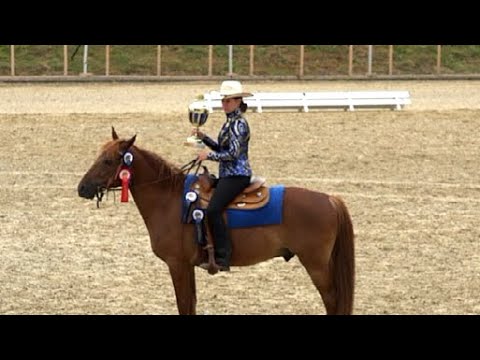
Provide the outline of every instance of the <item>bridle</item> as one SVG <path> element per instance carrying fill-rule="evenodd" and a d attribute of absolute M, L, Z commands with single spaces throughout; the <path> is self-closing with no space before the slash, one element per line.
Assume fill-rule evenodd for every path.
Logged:
<path fill-rule="evenodd" d="M 132 179 L 133 177 L 133 171 L 132 167 L 133 163 L 133 155 L 129 148 L 126 152 L 120 153 L 122 161 L 118 166 L 113 176 L 109 178 L 105 186 L 97 187 L 95 196 L 97 200 L 96 201 L 97 208 L 99 208 L 99 205 L 102 200 L 105 193 L 111 192 L 122 191 L 122 188 L 117 187 L 113 188 L 111 186 L 118 177 L 122 182 L 122 172 L 128 171 L 129 175 L 128 179 L 128 186 L 129 188 L 133 187 Z M 197 167 L 194 174 L 197 175 L 201 165 L 202 161 L 199 161 L 197 157 L 181 167 L 180 169 L 182 173 L 188 174 L 196 165 Z M 171 176 L 167 176 L 156 180 L 140 184 L 135 184 L 136 188 L 162 182 L 171 178 Z"/>
<path fill-rule="evenodd" d="M 105 186 L 103 187 L 97 187 L 95 195 L 97 199 L 97 208 L 99 208 L 99 204 L 102 200 L 105 193 L 106 192 L 122 191 L 122 188 L 112 188 L 111 186 L 118 177 L 123 183 L 126 176 L 127 187 L 130 187 L 132 176 L 133 170 L 132 168 L 134 156 L 130 149 L 125 150 L 127 151 L 121 152 L 120 151 L 121 161 L 116 170 L 113 176 L 109 178 Z"/>

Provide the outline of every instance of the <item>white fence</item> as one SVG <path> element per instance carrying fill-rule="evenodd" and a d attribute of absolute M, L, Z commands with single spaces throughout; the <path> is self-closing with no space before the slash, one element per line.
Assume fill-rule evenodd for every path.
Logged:
<path fill-rule="evenodd" d="M 244 98 L 245 103 L 254 111 L 260 113 L 264 111 L 295 111 L 308 112 L 313 109 L 341 109 L 351 111 L 358 109 L 377 108 L 388 108 L 394 110 L 399 110 L 403 109 L 405 105 L 411 104 L 410 93 L 407 91 L 349 91 L 345 92 L 262 92 L 254 93 L 252 97 Z M 203 101 L 210 112 L 222 109 L 221 98 L 220 94 L 216 91 L 203 94 Z"/>

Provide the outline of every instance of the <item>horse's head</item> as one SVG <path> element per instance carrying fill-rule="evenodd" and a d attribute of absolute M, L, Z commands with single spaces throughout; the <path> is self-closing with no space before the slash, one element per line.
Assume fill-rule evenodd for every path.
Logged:
<path fill-rule="evenodd" d="M 78 193 L 80 197 L 92 199 L 96 196 L 100 198 L 104 191 L 112 188 L 121 186 L 121 181 L 119 177 L 119 173 L 123 164 L 123 156 L 128 149 L 134 144 L 136 135 L 128 140 L 120 139 L 112 126 L 112 141 L 107 142 L 102 148 L 101 153 L 90 168 L 83 177 L 78 186 Z"/>

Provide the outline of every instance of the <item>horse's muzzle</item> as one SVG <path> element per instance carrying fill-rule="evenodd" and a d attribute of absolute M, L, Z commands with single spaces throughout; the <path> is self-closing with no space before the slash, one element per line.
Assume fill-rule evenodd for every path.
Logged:
<path fill-rule="evenodd" d="M 91 184 L 80 183 L 78 186 L 78 195 L 81 197 L 92 200 L 98 192 L 98 186 L 95 184 L 89 183 Z"/>

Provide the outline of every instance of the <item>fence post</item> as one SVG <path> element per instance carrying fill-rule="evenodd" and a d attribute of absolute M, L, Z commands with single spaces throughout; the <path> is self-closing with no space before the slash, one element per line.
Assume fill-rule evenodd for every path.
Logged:
<path fill-rule="evenodd" d="M 228 66 L 229 64 L 228 76 L 231 77 L 233 76 L 233 45 L 228 45 Z"/>
<path fill-rule="evenodd" d="M 157 48 L 157 76 L 161 76 L 161 45 L 158 45 Z"/>
<path fill-rule="evenodd" d="M 250 51 L 249 68 L 249 75 L 252 76 L 254 75 L 254 49 L 255 45 L 250 45 Z"/>
<path fill-rule="evenodd" d="M 389 45 L 389 75 L 393 75 L 393 45 Z"/>
<path fill-rule="evenodd" d="M 210 78 L 213 74 L 213 45 L 209 45 L 208 60 L 208 75 Z"/>
<path fill-rule="evenodd" d="M 105 75 L 108 76 L 110 75 L 110 45 L 106 45 L 105 52 Z"/>
<path fill-rule="evenodd" d="M 368 61 L 367 59 L 368 64 L 367 71 L 367 75 L 370 76 L 372 75 L 372 71 L 373 53 L 373 47 L 372 45 L 368 45 Z"/>
<path fill-rule="evenodd" d="M 299 77 L 303 77 L 304 75 L 304 45 L 300 45 L 300 62 Z"/>
<path fill-rule="evenodd" d="M 15 76 L 15 45 L 10 45 L 10 60 L 11 72 L 11 76 Z"/>
<path fill-rule="evenodd" d="M 441 70 L 441 45 L 437 45 L 437 74 L 440 74 Z"/>
<path fill-rule="evenodd" d="M 353 75 L 353 45 L 349 45 L 349 56 L 348 75 L 351 76 Z"/>
<path fill-rule="evenodd" d="M 84 45 L 83 60 L 83 75 L 88 75 L 88 50 L 89 46 L 88 45 Z"/>
<path fill-rule="evenodd" d="M 64 45 L 64 49 L 63 53 L 64 59 L 64 76 L 67 76 L 68 74 L 68 45 Z"/>

